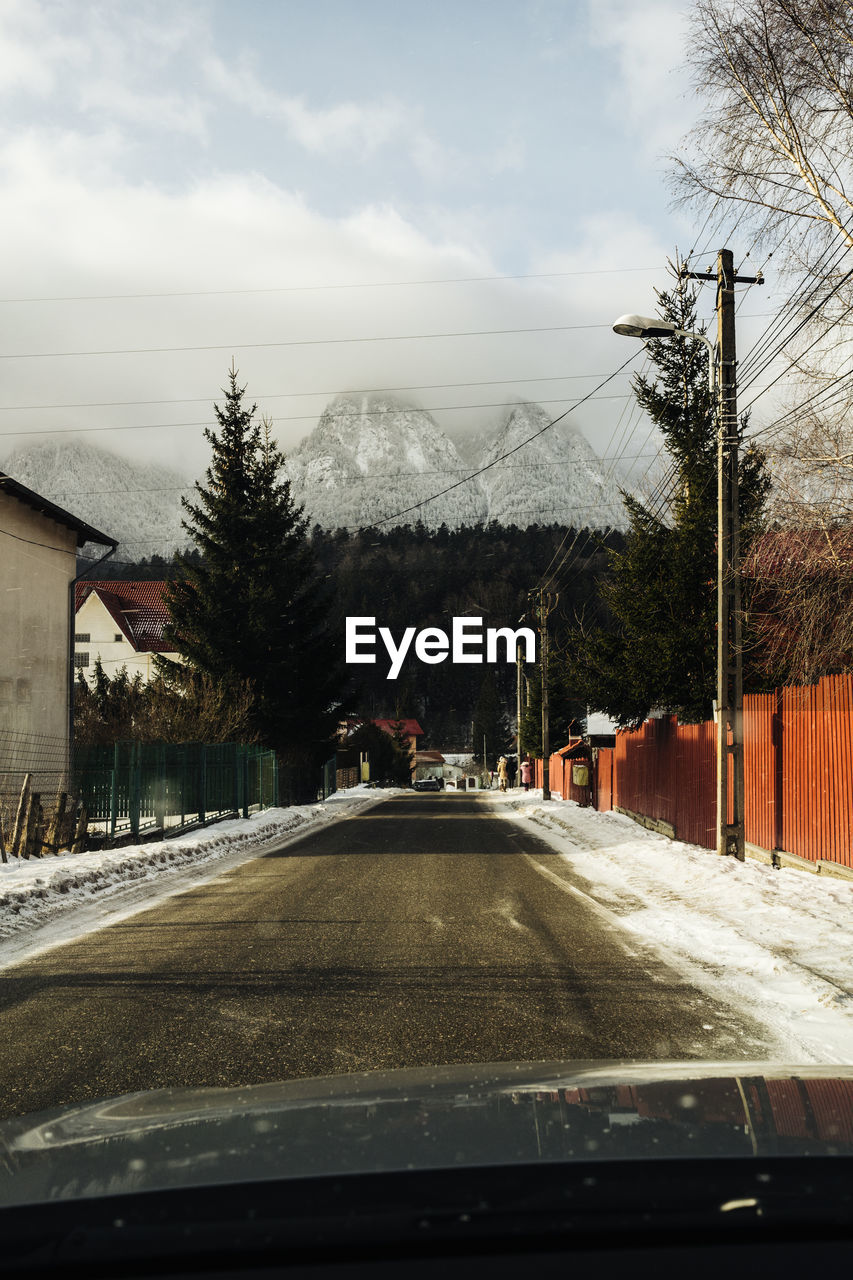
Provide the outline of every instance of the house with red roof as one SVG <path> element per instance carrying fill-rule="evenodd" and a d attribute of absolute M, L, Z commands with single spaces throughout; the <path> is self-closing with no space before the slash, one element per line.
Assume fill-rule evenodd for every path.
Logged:
<path fill-rule="evenodd" d="M 338 733 L 338 738 L 342 745 L 346 743 L 347 738 L 363 724 L 370 722 L 393 737 L 399 732 L 403 740 L 408 742 L 408 746 L 411 763 L 412 774 L 414 778 L 418 736 L 423 736 L 424 731 L 416 720 L 412 718 L 402 718 L 398 720 L 385 718 L 375 718 L 369 722 L 360 717 L 350 717 L 340 723 Z"/>
<path fill-rule="evenodd" d="M 402 738 L 407 738 L 413 762 L 417 751 L 417 738 L 425 733 L 417 721 L 411 718 L 403 718 L 399 720 L 389 719 L 373 719 L 373 723 L 384 731 L 393 736 L 399 731 Z"/>
<path fill-rule="evenodd" d="M 155 673 L 153 658 L 159 654 L 178 661 L 183 660 L 164 638 L 164 630 L 170 618 L 163 594 L 168 583 L 161 581 L 83 581 L 76 583 L 75 667 L 92 680 L 96 661 L 100 661 L 107 675 L 111 677 L 125 666 L 132 679 L 138 672 L 147 683 Z"/>
<path fill-rule="evenodd" d="M 374 718 L 373 723 L 385 732 L 392 736 L 399 736 L 403 742 L 408 741 L 412 777 L 414 778 L 416 769 L 415 764 L 417 752 L 417 738 L 425 733 L 417 721 L 411 718 L 402 718 L 398 720 L 390 719 L 378 719 Z"/>

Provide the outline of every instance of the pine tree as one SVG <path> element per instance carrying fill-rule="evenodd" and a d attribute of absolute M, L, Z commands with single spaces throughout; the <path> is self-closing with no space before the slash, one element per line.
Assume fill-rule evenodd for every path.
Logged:
<path fill-rule="evenodd" d="M 653 710 L 676 713 L 684 723 L 708 719 L 716 693 L 717 451 L 714 405 L 707 381 L 705 345 L 687 337 L 649 341 L 648 349 L 658 374 L 653 380 L 639 375 L 633 382 L 637 399 L 661 431 L 672 465 L 676 491 L 669 516 L 659 507 L 624 494 L 629 526 L 623 551 L 609 551 L 609 574 L 601 590 L 611 624 L 589 632 L 579 628 L 571 637 L 568 649 L 569 675 L 574 693 L 592 709 L 606 712 L 623 727 L 639 725 Z M 745 546 L 758 527 L 769 484 L 763 453 L 751 446 L 741 451 L 739 477 L 742 542 Z M 681 282 L 671 291 L 658 292 L 660 314 L 684 330 L 696 330 L 696 295 Z M 740 420 L 741 436 L 747 422 Z"/>
<path fill-rule="evenodd" d="M 254 421 L 255 405 L 247 409 L 232 365 L 223 409 L 214 406 L 219 429 L 204 431 L 213 451 L 205 485 L 196 484 L 197 502 L 183 501 L 188 518 L 182 523 L 201 553 L 201 562 L 180 557 L 181 579 L 171 584 L 168 595 L 171 618 L 170 635 L 178 652 L 192 665 L 215 678 L 250 680 L 253 688 L 252 719 L 262 739 L 288 761 L 318 758 L 337 724 L 342 677 L 338 648 L 326 630 L 326 606 L 317 581 L 306 521 L 292 500 L 289 481 L 278 478 L 284 459 L 272 440 L 269 424 Z"/>
<path fill-rule="evenodd" d="M 566 660 L 561 654 L 552 651 L 548 665 L 549 717 L 549 740 L 552 751 L 566 745 L 570 738 L 579 736 L 582 731 L 581 721 L 585 709 L 572 695 L 572 684 L 566 673 Z M 541 677 L 538 665 L 528 676 L 528 692 L 522 711 L 522 739 L 524 753 L 536 758 L 542 758 L 542 720 Z"/>

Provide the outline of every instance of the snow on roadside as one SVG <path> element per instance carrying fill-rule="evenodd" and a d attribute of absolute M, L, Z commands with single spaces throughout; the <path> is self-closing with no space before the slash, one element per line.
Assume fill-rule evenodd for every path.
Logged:
<path fill-rule="evenodd" d="M 540 792 L 515 792 L 492 797 L 496 810 L 546 840 L 574 872 L 573 883 L 618 919 L 619 924 L 640 940 L 655 947 L 694 982 L 766 1024 L 786 1050 L 791 1063 L 852 1063 L 853 1055 L 853 882 L 790 868 L 777 869 L 750 859 L 743 863 L 645 829 L 621 813 L 601 813 L 561 799 L 543 803 Z"/>
<path fill-rule="evenodd" d="M 326 802 L 260 811 L 247 818 L 230 819 L 166 840 L 73 855 L 66 851 L 39 859 L 13 860 L 0 865 L 0 965 L 20 959 L 20 934 L 56 924 L 59 918 L 70 925 L 42 936 L 44 947 L 87 931 L 94 919 L 100 928 L 116 913 L 126 916 L 128 906 L 135 912 L 190 886 L 198 874 L 222 869 L 259 855 L 264 848 L 364 809 L 397 792 L 360 786 L 331 795 Z M 97 900 L 102 909 L 79 920 L 80 928 L 75 930 L 79 910 Z"/>

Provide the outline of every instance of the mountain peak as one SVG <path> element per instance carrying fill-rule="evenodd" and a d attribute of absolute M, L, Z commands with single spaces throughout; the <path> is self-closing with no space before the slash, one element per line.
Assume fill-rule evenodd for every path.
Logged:
<path fill-rule="evenodd" d="M 327 405 L 315 428 L 286 459 L 284 473 L 291 481 L 294 500 L 304 504 L 308 518 L 326 528 L 365 528 L 379 523 L 458 527 L 491 521 L 525 527 L 535 523 L 625 527 L 625 517 L 617 480 L 585 439 L 566 420 L 551 425 L 548 412 L 539 404 L 519 402 L 509 408 L 496 431 L 467 438 L 458 449 L 429 411 L 384 392 L 340 394 Z M 182 521 L 181 495 L 191 489 L 182 475 L 155 464 L 134 462 L 74 436 L 18 445 L 3 464 L 11 476 L 119 540 L 119 558 L 132 560 L 155 554 L 166 556 L 189 543 Z"/>
<path fill-rule="evenodd" d="M 288 458 L 286 470 L 297 500 L 304 503 L 310 519 L 325 526 L 362 527 L 393 517 L 388 523 L 423 523 L 431 528 L 496 521 L 507 524 L 558 523 L 625 525 L 619 487 L 598 460 L 590 444 L 567 422 L 553 424 L 540 404 L 521 402 L 509 408 L 497 432 L 469 442 L 465 458 L 429 412 L 385 393 L 339 395 L 327 407 L 314 430 Z M 496 461 L 512 451 L 507 461 Z"/>
<path fill-rule="evenodd" d="M 119 558 L 137 559 L 154 554 L 170 557 L 175 549 L 187 546 L 188 538 L 181 525 L 180 495 L 188 489 L 185 476 L 160 465 L 134 462 L 79 437 L 71 436 L 61 439 L 44 440 L 18 445 L 8 456 L 2 467 L 15 479 L 119 541 Z"/>

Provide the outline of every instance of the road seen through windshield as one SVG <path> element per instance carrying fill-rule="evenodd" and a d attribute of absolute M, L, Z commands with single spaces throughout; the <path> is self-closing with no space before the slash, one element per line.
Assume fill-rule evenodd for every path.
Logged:
<path fill-rule="evenodd" d="M 571 870 L 552 848 L 471 795 L 398 796 L 271 851 L 154 907 L 3 971 L 0 1005 L 4 1033 L 0 1061 L 0 1107 L 5 1117 L 72 1102 L 167 1086 L 233 1086 L 300 1077 L 452 1063 L 573 1059 L 760 1059 L 768 1048 L 759 1029 L 688 982 L 575 888 Z"/>

